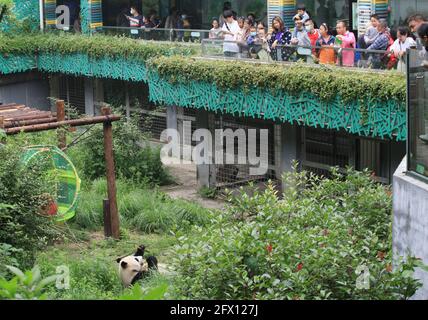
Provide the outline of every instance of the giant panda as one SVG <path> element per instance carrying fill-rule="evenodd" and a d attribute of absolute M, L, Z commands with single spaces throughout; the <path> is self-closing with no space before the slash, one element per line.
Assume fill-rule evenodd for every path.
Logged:
<path fill-rule="evenodd" d="M 152 256 L 145 259 L 144 257 L 145 251 L 145 246 L 141 245 L 137 250 L 135 254 L 128 256 L 123 257 L 116 260 L 119 266 L 119 276 L 122 283 L 124 287 L 129 287 L 133 286 L 136 282 L 142 279 L 147 276 L 150 271 L 158 270 L 158 262 L 156 257 Z"/>

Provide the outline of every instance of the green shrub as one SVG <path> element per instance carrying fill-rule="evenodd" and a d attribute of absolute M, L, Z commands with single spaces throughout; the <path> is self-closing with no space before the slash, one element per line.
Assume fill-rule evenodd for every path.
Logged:
<path fill-rule="evenodd" d="M 17 259 L 21 268 L 25 268 L 32 267 L 34 260 L 34 255 L 38 250 L 42 249 L 48 244 L 53 242 L 60 234 L 55 229 L 52 221 L 45 217 L 39 215 L 40 208 L 46 204 L 46 194 L 51 194 L 53 186 L 49 176 L 45 173 L 43 159 L 36 163 L 33 161 L 31 166 L 24 166 L 20 164 L 20 158 L 23 151 L 12 144 L 0 147 L 0 243 L 7 244 L 9 249 L 7 255 L 12 259 Z"/>
<path fill-rule="evenodd" d="M 421 284 L 411 277 L 416 260 L 410 258 L 407 263 L 399 264 L 392 272 L 391 215 L 391 199 L 384 187 L 371 181 L 367 174 L 349 171 L 346 177 L 334 171 L 333 178 L 321 180 L 304 172 L 287 175 L 285 183 L 289 186 L 282 200 L 271 184 L 265 192 L 256 191 L 252 197 L 243 192 L 241 196 L 230 199 L 231 205 L 227 212 L 214 216 L 209 229 L 196 227 L 186 235 L 179 234 L 179 244 L 176 249 L 177 255 L 174 264 L 177 274 L 174 290 L 178 296 L 190 299 L 402 299 L 411 297 Z M 368 289 L 361 275 L 362 270 L 369 271 L 370 279 Z"/>
<path fill-rule="evenodd" d="M 19 264 L 17 259 L 15 257 L 21 254 L 22 254 L 22 249 L 17 249 L 10 245 L 5 243 L 0 243 L 0 278 L 2 277 L 6 277 L 8 273 L 7 267 L 5 266 L 12 266 L 17 267 Z"/>
<path fill-rule="evenodd" d="M 210 188 L 205 186 L 201 188 L 200 188 L 198 192 L 201 197 L 208 199 L 213 199 L 217 198 L 218 194 L 218 190 L 215 188 Z"/>
<path fill-rule="evenodd" d="M 7 300 L 45 300 L 47 297 L 45 293 L 47 287 L 57 280 L 57 275 L 55 275 L 42 279 L 39 267 L 35 266 L 31 271 L 24 272 L 17 268 L 16 267 L 8 266 L 9 271 L 15 275 L 13 279 L 9 280 L 0 277 L 0 300 L 6 299 Z"/>
<path fill-rule="evenodd" d="M 163 185 L 171 183 L 171 178 L 161 161 L 160 156 L 160 149 L 154 148 L 145 143 L 144 136 L 136 124 L 135 120 L 130 122 L 124 120 L 114 123 L 113 137 L 116 173 L 119 178 L 127 179 L 139 183 L 146 183 Z M 104 155 L 103 132 L 102 126 L 97 126 L 83 136 L 81 141 L 73 148 L 69 152 L 70 156 L 75 162 L 80 174 L 88 180 L 93 180 L 106 176 Z"/>
<path fill-rule="evenodd" d="M 125 181 L 123 180 L 117 180 L 118 202 L 118 207 L 122 226 L 146 233 L 164 233 L 176 229 L 187 229 L 193 225 L 204 225 L 207 223 L 209 214 L 207 210 L 196 204 L 181 200 L 173 200 L 159 190 Z M 100 180 L 93 181 L 93 184 L 82 193 L 80 202 L 74 222 L 78 227 L 93 230 L 99 229 L 103 224 L 103 200 L 106 196 L 107 191 L 105 180 Z"/>

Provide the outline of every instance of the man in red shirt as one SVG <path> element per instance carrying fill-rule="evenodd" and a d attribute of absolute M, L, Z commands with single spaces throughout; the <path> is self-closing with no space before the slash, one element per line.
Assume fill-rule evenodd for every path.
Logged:
<path fill-rule="evenodd" d="M 310 19 L 305 22 L 305 28 L 308 33 L 308 36 L 310 40 L 312 48 L 316 46 L 316 43 L 320 36 L 319 30 L 315 28 L 313 20 Z M 315 48 L 312 49 L 313 54 L 315 54 Z"/>

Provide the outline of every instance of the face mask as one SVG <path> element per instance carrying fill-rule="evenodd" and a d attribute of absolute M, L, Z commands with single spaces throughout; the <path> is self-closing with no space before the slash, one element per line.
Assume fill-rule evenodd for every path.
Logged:
<path fill-rule="evenodd" d="M 311 32 L 312 31 L 312 27 L 310 26 L 305 26 L 305 28 L 307 32 Z"/>
<path fill-rule="evenodd" d="M 257 32 L 251 32 L 250 35 L 252 36 L 256 36 L 257 34 Z"/>
<path fill-rule="evenodd" d="M 131 10 L 130 13 L 132 16 L 134 14 L 134 10 Z"/>

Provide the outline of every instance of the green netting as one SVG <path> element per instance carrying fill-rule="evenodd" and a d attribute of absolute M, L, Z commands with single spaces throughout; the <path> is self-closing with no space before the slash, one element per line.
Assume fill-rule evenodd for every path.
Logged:
<path fill-rule="evenodd" d="M 147 71 L 145 63 L 141 62 L 141 61 L 124 58 L 113 58 L 109 57 L 97 58 L 92 58 L 85 54 L 73 54 L 39 53 L 38 58 L 38 69 L 47 72 L 58 72 L 82 76 L 106 78 L 117 79 L 129 81 L 147 81 Z"/>
<path fill-rule="evenodd" d="M 39 0 L 13 0 L 14 4 L 12 10 L 13 16 L 9 13 L 0 24 L 0 31 L 5 32 L 15 32 L 14 27 L 15 22 L 24 23 L 26 27 L 34 31 L 38 29 L 40 24 Z"/>
<path fill-rule="evenodd" d="M 58 206 L 58 212 L 56 218 L 58 222 L 66 221 L 74 217 L 76 212 L 80 190 L 80 184 L 81 182 L 76 169 L 68 156 L 55 146 L 34 146 L 26 148 L 21 160 L 26 166 L 32 161 L 39 159 L 45 160 L 47 155 L 52 165 L 52 170 L 55 176 L 55 193 L 56 203 Z"/>
<path fill-rule="evenodd" d="M 158 72 L 150 71 L 148 75 L 148 79 L 150 100 L 155 103 L 188 108 L 204 109 L 209 111 L 248 117 L 299 124 L 316 128 L 337 129 L 343 129 L 350 133 L 362 136 L 388 138 L 404 141 L 406 140 L 406 119 L 405 104 L 394 100 L 374 102 L 368 109 L 361 107 L 360 102 L 343 103 L 339 97 L 330 102 L 322 101 L 311 94 L 303 94 L 299 96 L 292 96 L 280 91 L 275 94 L 268 90 L 257 88 L 252 90 L 234 89 L 222 89 L 211 83 L 193 82 L 174 82 L 159 76 Z M 364 108 L 367 112 L 361 112 Z"/>
<path fill-rule="evenodd" d="M 35 56 L 29 55 L 4 55 L 0 54 L 0 74 L 9 74 L 28 71 L 36 68 L 36 60 Z"/>

